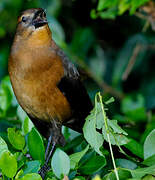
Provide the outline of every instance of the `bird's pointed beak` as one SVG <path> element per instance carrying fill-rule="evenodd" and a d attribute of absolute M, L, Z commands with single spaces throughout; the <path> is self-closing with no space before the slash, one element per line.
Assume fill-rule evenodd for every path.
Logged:
<path fill-rule="evenodd" d="M 35 14 L 32 22 L 32 26 L 33 25 L 36 27 L 34 28 L 38 28 L 43 26 L 47 24 L 48 22 L 46 18 L 46 14 L 43 9 L 38 10 Z"/>

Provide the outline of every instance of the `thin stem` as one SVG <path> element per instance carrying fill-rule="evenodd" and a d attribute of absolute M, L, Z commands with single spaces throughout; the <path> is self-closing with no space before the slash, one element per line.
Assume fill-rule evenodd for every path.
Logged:
<path fill-rule="evenodd" d="M 102 98 L 99 92 L 99 97 L 101 104 L 102 111 L 105 124 L 105 126 L 107 134 L 108 141 L 111 155 L 112 160 L 114 168 L 115 176 L 116 174 L 116 179 L 119 180 L 118 172 L 116 166 L 113 153 L 111 142 L 109 132 L 107 118 L 106 113 L 105 113 L 102 101 Z"/>
<path fill-rule="evenodd" d="M 137 57 L 139 53 L 142 48 L 143 47 L 139 44 L 136 44 L 135 49 L 134 47 L 133 53 L 130 59 L 129 60 L 127 67 L 124 73 L 123 72 L 122 80 L 126 80 L 127 79 L 135 64 Z"/>
<path fill-rule="evenodd" d="M 146 32 L 150 25 L 150 23 L 147 19 L 142 30 L 143 33 Z"/>

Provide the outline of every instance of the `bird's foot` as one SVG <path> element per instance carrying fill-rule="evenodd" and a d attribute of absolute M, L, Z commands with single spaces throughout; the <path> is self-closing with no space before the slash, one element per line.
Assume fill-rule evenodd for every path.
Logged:
<path fill-rule="evenodd" d="M 50 168 L 47 164 L 44 164 L 38 172 L 38 173 L 42 178 L 43 179 L 44 179 L 47 172 L 48 170 L 49 172 Z"/>

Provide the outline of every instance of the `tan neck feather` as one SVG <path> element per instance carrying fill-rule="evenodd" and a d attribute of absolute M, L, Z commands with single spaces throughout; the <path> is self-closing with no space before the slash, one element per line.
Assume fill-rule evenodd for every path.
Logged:
<path fill-rule="evenodd" d="M 47 46 L 51 45 L 52 41 L 51 32 L 48 26 L 49 25 L 46 25 L 44 26 L 40 28 L 39 28 L 32 33 L 28 38 L 27 40 L 28 46 L 30 45 L 32 47 Z"/>

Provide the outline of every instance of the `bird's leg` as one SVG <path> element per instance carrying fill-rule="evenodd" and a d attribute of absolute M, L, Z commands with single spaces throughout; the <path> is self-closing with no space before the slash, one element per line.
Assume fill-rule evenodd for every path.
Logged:
<path fill-rule="evenodd" d="M 44 178 L 46 174 L 46 173 L 50 168 L 48 165 L 48 163 L 50 159 L 50 157 L 51 157 L 56 145 L 56 143 L 54 140 L 52 143 L 53 137 L 52 139 L 52 134 L 51 134 L 48 140 L 48 142 L 45 154 L 45 162 L 43 166 L 41 168 L 38 173 L 39 173 L 43 180 Z M 50 149 L 50 145 L 52 144 L 51 151 Z"/>
<path fill-rule="evenodd" d="M 48 143 L 46 148 L 45 157 L 45 162 L 46 160 L 47 159 L 50 148 L 50 146 L 52 142 L 52 134 L 51 134 L 48 140 Z"/>
<path fill-rule="evenodd" d="M 52 147 L 48 155 L 45 160 L 45 164 L 48 164 L 49 161 L 55 148 L 56 142 L 55 144 L 55 140 L 52 144 Z"/>
<path fill-rule="evenodd" d="M 63 140 L 63 136 L 61 132 L 61 128 L 60 124 L 59 126 L 54 123 L 53 124 L 51 131 L 50 137 L 49 137 L 47 146 L 45 154 L 45 163 L 41 168 L 38 173 L 41 175 L 41 176 L 43 180 L 45 176 L 47 171 L 50 169 L 48 165 L 48 163 L 53 153 L 56 146 L 56 144 L 62 144 Z"/>

